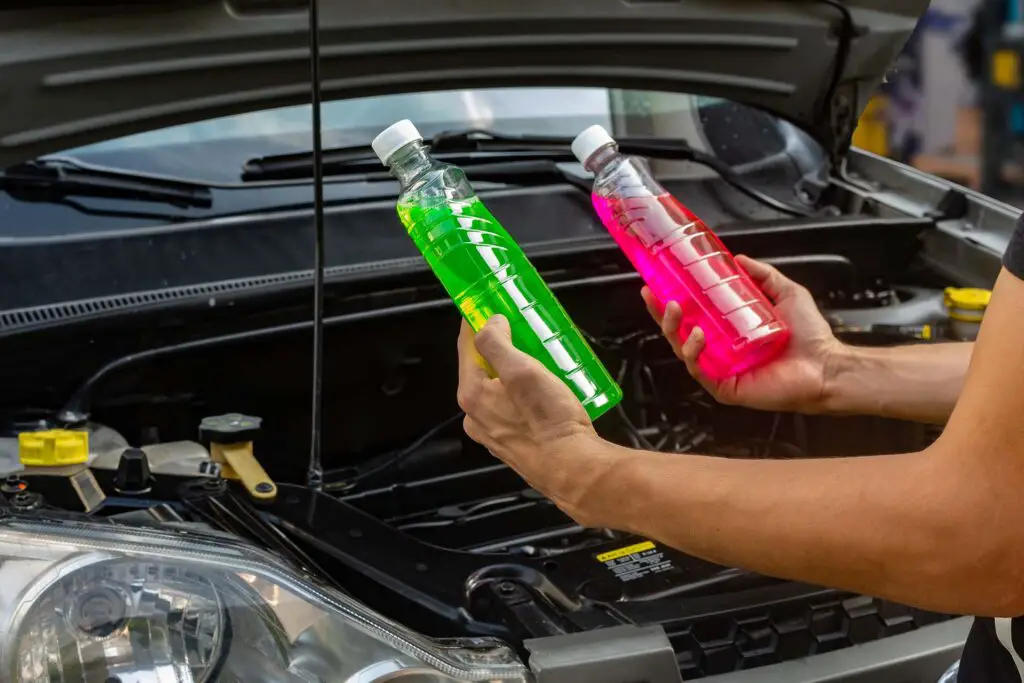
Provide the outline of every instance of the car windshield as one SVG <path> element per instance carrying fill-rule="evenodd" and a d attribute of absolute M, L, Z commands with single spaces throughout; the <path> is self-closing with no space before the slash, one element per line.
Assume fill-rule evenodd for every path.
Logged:
<path fill-rule="evenodd" d="M 410 118 L 426 137 L 445 130 L 479 127 L 505 133 L 572 136 L 591 124 L 600 123 L 618 136 L 655 136 L 681 139 L 734 165 L 750 164 L 785 150 L 787 143 L 785 125 L 765 113 L 724 100 L 685 94 L 600 88 L 497 88 L 388 95 L 324 102 L 322 112 L 324 147 L 368 144 L 379 131 L 399 119 Z M 110 166 L 214 182 L 237 182 L 245 160 L 266 155 L 307 151 L 310 145 L 310 105 L 302 105 L 246 113 L 167 128 L 111 140 L 63 152 L 61 156 L 70 156 Z"/>

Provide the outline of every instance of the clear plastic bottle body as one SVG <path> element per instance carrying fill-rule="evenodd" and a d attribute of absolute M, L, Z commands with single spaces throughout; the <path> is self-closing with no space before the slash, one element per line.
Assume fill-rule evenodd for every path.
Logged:
<path fill-rule="evenodd" d="M 412 239 L 473 330 L 479 330 L 493 314 L 503 314 L 509 321 L 514 345 L 546 366 L 570 388 L 594 420 L 622 401 L 622 391 L 516 242 L 477 197 L 461 169 L 432 159 L 422 144 L 414 141 L 394 154 L 388 163 L 404 187 L 398 201 L 398 214 Z"/>
<path fill-rule="evenodd" d="M 612 143 L 596 151 L 586 162 L 586 167 L 595 173 L 592 202 L 603 223 L 661 304 L 676 301 L 682 309 L 681 338 L 686 339 L 694 327 L 699 326 L 705 334 L 705 348 L 697 360 L 704 374 L 713 380 L 723 380 L 740 374 L 772 360 L 783 351 L 789 339 L 789 330 L 777 316 L 771 303 L 709 228 L 655 180 L 643 160 L 621 155 Z"/>

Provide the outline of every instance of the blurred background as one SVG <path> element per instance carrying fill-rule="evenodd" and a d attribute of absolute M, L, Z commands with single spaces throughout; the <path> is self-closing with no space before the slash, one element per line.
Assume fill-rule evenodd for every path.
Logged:
<path fill-rule="evenodd" d="M 934 0 L 896 66 L 862 117 L 853 141 L 856 146 L 909 164 L 1024 208 L 1024 90 L 1022 86 L 1022 54 L 1024 50 L 1024 0 Z"/>

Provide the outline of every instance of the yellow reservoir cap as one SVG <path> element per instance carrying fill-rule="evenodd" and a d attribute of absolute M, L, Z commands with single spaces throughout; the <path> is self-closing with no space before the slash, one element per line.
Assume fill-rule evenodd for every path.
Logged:
<path fill-rule="evenodd" d="M 54 430 L 20 433 L 18 437 L 20 462 L 25 466 L 39 467 L 62 466 L 88 462 L 89 452 L 88 431 Z"/>
<path fill-rule="evenodd" d="M 944 290 L 944 302 L 951 319 L 969 322 L 980 322 L 990 302 L 991 290 L 971 288 L 951 288 Z"/>
<path fill-rule="evenodd" d="M 963 310 L 985 310 L 989 304 L 992 295 L 991 290 L 970 288 L 954 288 L 950 287 L 945 290 L 945 295 L 947 306 L 951 306 Z"/>

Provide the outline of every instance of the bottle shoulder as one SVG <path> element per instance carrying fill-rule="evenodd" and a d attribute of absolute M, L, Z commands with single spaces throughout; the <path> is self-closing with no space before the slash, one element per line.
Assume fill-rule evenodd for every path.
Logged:
<path fill-rule="evenodd" d="M 403 201 L 415 201 L 436 199 L 451 200 L 466 199 L 471 197 L 475 194 L 464 172 L 458 167 L 431 159 L 431 164 L 415 176 L 407 187 L 403 188 L 400 198 Z"/>
<path fill-rule="evenodd" d="M 665 191 L 653 176 L 645 159 L 623 155 L 618 155 L 611 159 L 595 173 L 594 186 L 594 193 L 611 196 L 616 195 L 633 196 L 642 195 L 661 194 Z"/>

